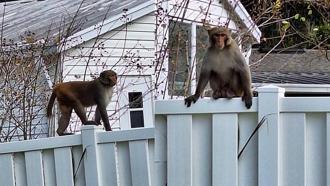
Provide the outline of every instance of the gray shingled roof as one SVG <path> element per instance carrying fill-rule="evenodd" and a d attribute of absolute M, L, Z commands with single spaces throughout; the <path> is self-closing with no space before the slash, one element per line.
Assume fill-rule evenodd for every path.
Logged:
<path fill-rule="evenodd" d="M 253 66 L 254 63 L 263 57 L 267 53 L 261 53 L 255 50 L 252 53 L 250 60 L 250 65 L 253 83 L 279 83 L 283 84 L 287 83 L 292 84 L 330 84 L 330 51 L 327 51 L 327 57 L 325 51 L 315 50 L 307 50 L 302 53 L 298 52 L 282 53 L 271 53 L 266 57 L 259 63 Z"/>
<path fill-rule="evenodd" d="M 83 2 L 76 20 L 76 24 L 79 24 L 79 28 L 80 30 L 94 25 L 102 21 L 106 14 L 108 9 L 110 10 L 107 15 L 107 18 L 123 13 L 123 9 L 129 9 L 150 0 L 45 0 L 41 1 L 31 0 L 19 0 L 21 1 L 9 2 L 4 7 L 5 3 L 0 3 L 0 12 L 1 18 L 5 11 L 3 27 L 3 36 L 8 39 L 17 39 L 19 35 L 23 35 L 27 30 L 42 35 L 37 35 L 37 39 L 46 35 L 49 29 L 51 35 L 57 34 L 61 25 L 65 24 L 67 27 L 78 9 L 79 5 Z M 2 24 L 2 17 L 0 21 Z"/>

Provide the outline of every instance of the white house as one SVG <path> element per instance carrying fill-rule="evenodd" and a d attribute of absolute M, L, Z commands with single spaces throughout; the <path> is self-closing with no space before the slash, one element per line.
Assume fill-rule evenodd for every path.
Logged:
<path fill-rule="evenodd" d="M 88 80 L 97 75 L 105 69 L 114 69 L 119 75 L 118 84 L 111 103 L 108 107 L 109 118 L 114 129 L 127 129 L 137 127 L 152 127 L 154 122 L 153 113 L 153 100 L 158 99 L 170 99 L 181 98 L 192 93 L 195 89 L 196 81 L 196 70 L 208 43 L 207 33 L 203 26 L 203 22 L 214 26 L 227 25 L 232 31 L 234 36 L 239 43 L 248 62 L 252 44 L 259 41 L 261 33 L 242 5 L 238 0 L 195 0 L 187 1 L 171 0 L 167 1 L 145 0 L 121 0 L 85 1 L 58 0 L 54 1 L 47 0 L 22 3 L 22 1 L 11 3 L 9 7 L 9 14 L 5 12 L 5 19 L 8 23 L 4 28 L 4 37 L 15 37 L 25 31 L 32 30 L 38 39 L 39 33 L 44 36 L 46 32 L 63 39 L 56 49 L 62 53 L 60 63 L 51 62 L 49 66 L 52 75 L 55 68 L 60 71 L 60 77 L 55 77 L 56 81 Z M 92 119 L 93 111 L 88 115 Z"/>

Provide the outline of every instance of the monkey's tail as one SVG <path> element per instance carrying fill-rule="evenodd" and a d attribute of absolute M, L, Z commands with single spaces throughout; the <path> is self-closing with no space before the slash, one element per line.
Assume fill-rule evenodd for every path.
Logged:
<path fill-rule="evenodd" d="M 52 114 L 52 108 L 55 101 L 56 95 L 54 92 L 55 91 L 53 91 L 50 97 L 50 98 L 47 108 L 47 117 L 49 118 Z"/>

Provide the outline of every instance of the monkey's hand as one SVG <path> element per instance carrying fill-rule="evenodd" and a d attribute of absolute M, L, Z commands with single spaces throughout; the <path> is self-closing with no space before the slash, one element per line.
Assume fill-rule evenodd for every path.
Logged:
<path fill-rule="evenodd" d="M 245 103 L 246 108 L 249 109 L 250 109 L 250 108 L 252 105 L 252 96 L 248 95 L 244 95 L 242 98 L 242 101 L 246 102 Z"/>
<path fill-rule="evenodd" d="M 194 95 L 190 96 L 186 98 L 185 98 L 184 102 L 186 103 L 184 104 L 188 106 L 186 107 L 190 107 L 192 102 L 195 103 L 198 99 L 199 98 Z"/>

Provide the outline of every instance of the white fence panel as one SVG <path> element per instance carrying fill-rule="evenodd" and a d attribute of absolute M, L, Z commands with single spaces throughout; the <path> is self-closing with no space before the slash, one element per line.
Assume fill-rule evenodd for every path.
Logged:
<path fill-rule="evenodd" d="M 168 158 L 168 185 L 192 185 L 192 115 L 169 115 L 168 118 L 167 128 L 168 134 L 167 140 L 168 148 L 167 156 Z"/>
<path fill-rule="evenodd" d="M 72 160 L 71 148 L 69 147 L 66 147 L 62 148 L 58 148 L 54 149 L 54 154 L 55 164 L 56 170 L 55 168 L 56 174 L 56 183 L 57 185 L 66 186 L 72 186 L 74 185 L 73 178 L 73 170 L 72 163 L 65 163 L 67 162 L 71 162 Z"/>
<path fill-rule="evenodd" d="M 257 134 L 256 134 L 247 145 L 238 162 L 238 182 L 240 186 L 253 186 L 258 185 L 258 171 L 250 168 L 254 167 L 258 167 L 258 141 Z M 256 127 L 258 122 L 257 114 L 246 113 L 242 113 L 238 115 L 239 132 L 239 153 L 247 142 L 251 134 L 252 134 Z"/>
<path fill-rule="evenodd" d="M 21 153 L 15 153 L 14 156 L 14 164 L 15 180 L 16 186 L 26 186 L 27 184 L 27 175 L 26 170 L 24 153 L 20 152 Z M 3 172 L 0 173 L 6 175 L 8 174 L 4 172 Z M 0 170 L 2 171 L 1 168 Z"/>
<path fill-rule="evenodd" d="M 210 99 L 200 99 L 189 108 L 185 107 L 183 100 L 157 101 L 155 107 L 156 120 L 155 125 L 155 165 L 157 169 L 159 182 L 157 185 L 163 185 L 167 183 L 170 186 L 183 185 L 187 186 L 200 185 L 213 185 L 220 186 L 224 185 L 265 186 L 272 185 L 276 186 L 285 185 L 291 186 L 310 185 L 330 185 L 330 136 L 329 122 L 330 114 L 330 99 L 326 97 L 308 97 L 304 98 L 290 97 L 284 97 L 284 89 L 272 86 L 259 88 L 258 98 L 253 98 L 253 106 L 247 110 L 240 98 L 214 100 Z M 240 153 L 248 140 L 249 142 L 238 160 L 236 156 Z"/>
<path fill-rule="evenodd" d="M 212 185 L 212 169 L 209 168 L 212 164 L 212 157 L 210 156 L 212 152 L 212 138 L 211 140 L 212 132 L 212 116 L 209 114 L 202 115 L 192 115 L 192 167 L 193 165 L 192 172 L 192 183 L 197 186 L 200 185 Z"/>
<path fill-rule="evenodd" d="M 326 185 L 326 127 L 326 113 L 307 113 L 306 116 L 306 128 L 307 126 L 306 133 L 306 169 L 305 167 L 306 175 L 306 185 Z"/>
<path fill-rule="evenodd" d="M 281 123 L 279 127 L 283 130 L 282 134 L 280 137 L 280 142 L 279 146 L 281 147 L 282 152 L 282 156 L 283 162 L 282 160 L 281 166 L 283 178 L 282 184 L 286 186 L 297 185 L 306 185 L 306 144 L 306 119 L 304 113 L 282 113 L 281 116 Z"/>
<path fill-rule="evenodd" d="M 26 173 L 27 177 L 27 185 L 30 186 L 36 186 L 36 185 L 40 186 L 44 185 L 43 171 L 42 162 L 42 156 L 41 151 L 27 151 L 29 152 L 25 152 Z"/>
<path fill-rule="evenodd" d="M 7 173 L 8 174 L 0 174 L 0 183 L 4 185 L 14 185 L 15 182 L 13 162 L 13 158 L 12 154 L 4 154 L 0 155 L 0 166 L 3 171 Z"/>
<path fill-rule="evenodd" d="M 118 166 L 116 164 L 117 162 L 116 143 L 112 142 L 114 143 L 107 143 L 99 144 L 98 148 L 99 152 L 100 170 L 101 177 L 100 175 L 102 185 L 118 185 L 118 180 L 117 173 L 118 175 L 117 168 L 114 168 Z"/>
<path fill-rule="evenodd" d="M 253 106 L 247 110 L 240 98 L 212 100 L 203 98 L 189 108 L 184 105 L 183 100 L 177 100 L 157 101 L 155 105 L 155 129 L 149 128 L 109 132 L 99 132 L 97 126 L 82 126 L 82 134 L 68 136 L 0 144 L 0 185 L 13 186 L 48 185 L 76 185 L 83 186 L 95 185 L 104 186 L 108 185 L 127 186 L 198 186 L 203 185 L 226 186 L 267 186 L 271 185 L 278 186 L 311 186 L 318 185 L 330 186 L 330 99 L 325 97 L 294 98 L 284 97 L 282 89 L 275 87 L 265 87 L 259 90 L 258 98 L 253 98 Z M 244 150 L 239 159 L 238 153 Z"/>
<path fill-rule="evenodd" d="M 212 185 L 227 185 L 238 186 L 238 158 L 237 160 L 238 152 L 237 154 L 238 146 L 238 121 L 237 114 L 214 114 L 212 120 L 212 174 Z"/>
<path fill-rule="evenodd" d="M 157 101 L 155 107 L 156 114 L 155 133 L 155 162 L 157 169 L 159 181 L 158 185 L 163 185 L 167 183 L 168 186 L 183 185 L 187 186 L 212 185 L 248 185 L 256 185 L 258 176 L 257 163 L 257 141 L 255 136 L 250 142 L 247 149 L 243 154 L 240 160 L 238 160 L 238 151 L 244 143 L 240 141 L 246 142 L 251 133 L 257 125 L 257 119 L 256 112 L 257 108 L 256 99 L 252 108 L 248 111 L 241 100 L 236 98 L 231 100 L 221 99 L 216 101 L 207 99 L 200 100 L 189 108 L 184 105 L 183 101 L 174 100 L 168 101 Z M 244 163 L 241 172 L 245 177 L 239 178 L 239 162 Z M 240 130 L 241 139 L 239 141 L 238 132 L 238 125 L 247 130 Z M 245 181 L 247 182 L 239 182 L 239 180 Z"/>
<path fill-rule="evenodd" d="M 134 186 L 151 186 L 150 165 L 149 161 L 148 140 L 140 140 L 138 141 L 131 141 L 129 142 L 130 160 L 131 164 L 132 184 Z"/>
<path fill-rule="evenodd" d="M 56 186 L 56 172 L 55 165 L 54 150 L 52 149 L 47 149 L 42 152 L 43 166 L 43 170 L 45 185 L 48 186 Z M 66 163 L 61 162 L 61 164 L 67 165 L 66 164 Z M 65 179 L 69 179 L 67 178 L 62 178 Z M 72 161 L 71 159 L 69 162 Z M 70 147 L 65 147 L 68 148 Z"/>
<path fill-rule="evenodd" d="M 154 174 L 151 170 L 154 170 L 153 161 L 154 161 L 153 150 L 154 128 L 140 129 L 127 131 L 105 132 L 99 132 L 99 128 L 92 126 L 86 126 L 82 127 L 82 133 L 70 136 L 66 136 L 0 144 L 0 185 L 13 186 L 44 186 L 71 186 L 75 185 L 84 186 L 94 185 L 99 186 L 115 185 L 122 186 L 128 185 L 145 186 L 151 185 Z"/>

